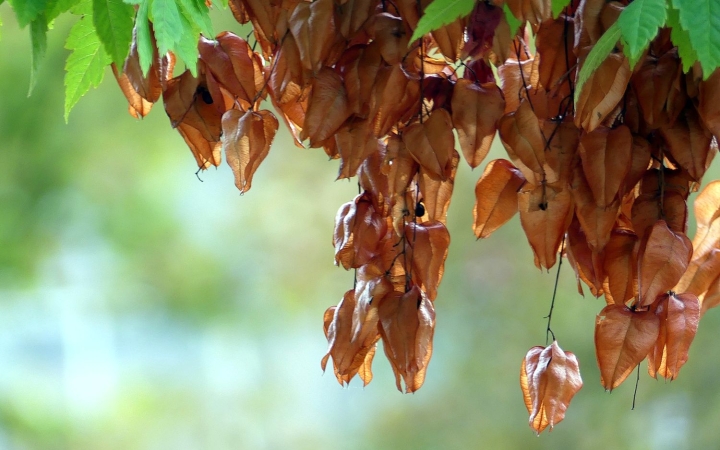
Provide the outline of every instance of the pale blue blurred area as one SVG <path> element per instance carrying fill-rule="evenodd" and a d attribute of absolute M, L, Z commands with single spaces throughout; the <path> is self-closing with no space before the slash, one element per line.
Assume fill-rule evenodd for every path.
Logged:
<path fill-rule="evenodd" d="M 377 350 L 374 381 L 364 390 L 359 380 L 342 389 L 330 371 L 323 375 L 319 364 L 327 345 L 322 330 L 322 314 L 352 286 L 352 274 L 333 266 L 332 231 L 336 210 L 358 192 L 356 182 L 334 181 L 338 165 L 319 150 L 297 149 L 284 131 L 254 178 L 252 190 L 240 197 L 226 165 L 195 176 L 194 159 L 159 105 L 144 121 L 133 120 L 109 70 L 102 86 L 86 95 L 63 123 L 63 42 L 72 20 L 61 19 L 49 34 L 49 51 L 33 96 L 26 98 L 30 64 L 28 31 L 18 29 L 7 5 L 0 6 L 0 56 L 0 414 L 0 449 L 445 449 L 498 448 L 653 449 L 716 448 L 720 440 L 720 354 L 715 340 L 720 324 L 716 310 L 706 315 L 680 378 L 669 384 L 648 379 L 643 363 L 636 410 L 630 412 L 635 374 L 610 396 L 601 389 L 593 348 L 594 319 L 604 300 L 578 296 L 573 272 L 563 263 L 553 325 L 561 347 L 578 354 L 585 386 L 572 402 L 565 421 L 538 439 L 529 428 L 519 385 L 519 364 L 529 347 L 544 344 L 546 320 L 555 274 L 537 271 L 517 218 L 486 241 L 476 242 L 471 229 L 474 184 L 482 171 L 460 167 L 449 218 L 452 243 L 438 299 L 434 353 L 424 387 L 414 395 L 399 394 L 382 351 Z M 498 146 L 490 158 L 504 156 Z"/>

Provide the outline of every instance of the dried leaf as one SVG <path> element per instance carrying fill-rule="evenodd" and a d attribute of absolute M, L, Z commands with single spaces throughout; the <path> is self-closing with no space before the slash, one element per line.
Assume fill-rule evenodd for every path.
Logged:
<path fill-rule="evenodd" d="M 478 181 L 475 188 L 476 203 L 473 209 L 474 222 L 473 229 L 477 238 L 486 238 L 512 218 L 518 212 L 518 192 L 526 181 L 522 173 L 507 160 L 500 159 L 489 162 L 482 176 Z"/>
<path fill-rule="evenodd" d="M 407 149 L 420 166 L 429 171 L 427 172 L 444 181 L 450 174 L 452 158 L 454 150 L 454 137 L 452 133 L 452 122 L 449 113 L 443 109 L 433 111 L 428 119 L 424 122 L 411 125 L 403 132 L 403 141 Z"/>
<path fill-rule="evenodd" d="M 545 138 L 541 130 L 539 122 L 528 101 L 523 101 L 514 113 L 507 114 L 501 118 L 498 124 L 499 135 L 504 146 L 514 164 L 521 170 L 528 181 L 534 181 L 536 174 L 543 174 L 543 166 L 545 162 Z"/>
<path fill-rule="evenodd" d="M 421 199 L 425 207 L 428 220 L 437 220 L 445 224 L 454 186 L 455 177 L 460 159 L 459 153 L 453 149 L 450 163 L 449 174 L 445 180 L 441 180 L 421 166 L 419 172 L 419 191 L 421 195 Z"/>
<path fill-rule="evenodd" d="M 601 383 L 606 390 L 610 391 L 620 385 L 640 362 L 646 357 L 658 338 L 660 323 L 659 318 L 651 311 L 633 311 L 622 305 L 613 304 L 605 307 L 596 317 L 595 338 L 596 356 L 601 375 Z"/>
<path fill-rule="evenodd" d="M 227 162 L 232 170 L 235 177 L 235 184 L 242 193 L 247 192 L 251 187 L 253 175 L 270 150 L 271 145 L 279 126 L 277 119 L 270 111 L 265 110 L 257 112 L 250 110 L 244 113 L 233 108 L 225 113 L 222 120 L 223 130 L 222 143 Z"/>
<path fill-rule="evenodd" d="M 321 70 L 323 63 L 328 56 L 338 35 L 335 24 L 334 15 L 334 0 L 317 0 L 312 2 L 299 2 L 293 11 L 288 23 L 290 31 L 295 39 L 304 68 L 309 71 L 317 73 Z"/>
<path fill-rule="evenodd" d="M 663 296 L 658 302 L 655 308 L 655 313 L 659 318 L 660 325 L 657 341 L 648 355 L 648 373 L 655 378 L 659 374 L 666 379 L 672 380 L 676 378 L 680 369 L 687 361 L 689 348 L 696 334 L 700 317 L 700 307 L 697 296 L 689 293 L 677 294 L 671 293 Z"/>
<path fill-rule="evenodd" d="M 347 271 L 351 268 L 357 268 L 367 263 L 379 254 L 379 247 L 381 239 L 385 236 L 387 229 L 387 223 L 375 210 L 369 193 L 365 192 L 355 197 L 354 201 L 343 204 L 336 215 L 333 242 L 335 249 L 335 263 L 342 265 Z"/>
<path fill-rule="evenodd" d="M 582 89 L 576 104 L 575 125 L 589 132 L 597 128 L 615 108 L 623 97 L 630 78 L 631 72 L 626 58 L 620 53 L 611 53 L 594 73 L 590 75 Z"/>
<path fill-rule="evenodd" d="M 647 306 L 655 302 L 656 298 L 676 285 L 687 268 L 692 256 L 693 249 L 691 241 L 682 233 L 677 233 L 670 229 L 664 219 L 655 223 L 644 241 L 640 246 L 638 257 L 638 278 L 639 306 Z"/>
<path fill-rule="evenodd" d="M 303 129 L 300 135 L 301 141 L 309 138 L 311 147 L 315 147 L 318 143 L 331 137 L 340 127 L 350 115 L 346 92 L 341 77 L 331 69 L 324 67 L 319 72 L 313 82 L 311 96 L 309 101 Z"/>
<path fill-rule="evenodd" d="M 591 290 L 593 296 L 598 297 L 602 294 L 604 289 L 602 281 L 603 277 L 602 266 L 597 264 L 595 254 L 588 244 L 587 239 L 578 219 L 575 215 L 566 233 L 566 244 L 565 248 L 569 262 L 575 271 L 579 294 L 584 295 L 580 281 L 583 281 Z"/>
<path fill-rule="evenodd" d="M 692 176 L 693 180 L 699 183 L 707 168 L 707 163 L 712 135 L 703 126 L 694 107 L 690 105 L 684 109 L 683 114 L 670 126 L 662 127 L 658 130 L 667 143 L 672 158 Z"/>
<path fill-rule="evenodd" d="M 406 251 L 412 266 L 411 274 L 413 282 L 425 292 L 430 300 L 435 300 L 438 288 L 444 272 L 444 264 L 447 257 L 450 240 L 449 232 L 443 223 L 436 221 L 419 223 L 409 222 L 405 228 Z"/>
<path fill-rule="evenodd" d="M 435 323 L 435 312 L 432 302 L 422 293 L 418 287 L 414 286 L 405 294 L 394 292 L 386 296 L 381 300 L 378 308 L 379 318 L 379 328 L 385 352 L 395 374 L 398 390 L 402 391 L 401 380 L 405 382 L 405 393 L 411 393 L 419 389 L 423 384 L 428 364 L 432 354 L 432 345 Z"/>
<path fill-rule="evenodd" d="M 550 186 L 527 186 L 527 190 L 518 192 L 518 202 L 521 224 L 535 255 L 535 267 L 549 269 L 555 264 L 561 240 L 571 221 L 573 214 L 573 201 L 568 189 L 560 190 Z"/>
<path fill-rule="evenodd" d="M 579 154 L 581 158 L 583 171 L 597 205 L 605 208 L 617 200 L 619 191 L 631 165 L 633 145 L 632 136 L 628 127 L 622 125 L 613 129 L 603 127 L 597 128 L 593 131 L 582 136 L 579 145 Z"/>
<path fill-rule="evenodd" d="M 335 141 L 341 158 L 341 162 L 337 179 L 350 178 L 356 175 L 358 169 L 365 159 L 372 154 L 378 152 L 378 146 L 382 144 L 370 132 L 368 119 L 359 121 L 349 121 L 339 129 L 335 135 Z"/>
<path fill-rule="evenodd" d="M 523 359 L 521 366 L 520 383 L 526 406 L 530 415 L 529 422 L 530 426 L 539 435 L 549 424 L 551 432 L 553 427 L 563 420 L 567 409 L 573 397 L 582 387 L 583 383 L 580 375 L 579 366 L 576 356 L 570 352 L 564 352 L 554 340 L 551 345 L 545 348 L 538 346 L 531 348 Z"/>
<path fill-rule="evenodd" d="M 477 167 L 487 155 L 496 132 L 498 120 L 502 117 L 505 105 L 502 94 L 495 83 L 475 84 L 465 79 L 459 79 L 455 85 L 452 97 L 452 122 L 458 133 L 458 140 L 464 156 L 471 168 Z"/>
<path fill-rule="evenodd" d="M 603 270 L 607 280 L 606 296 L 609 296 L 615 304 L 624 304 L 629 300 L 637 297 L 637 247 L 638 239 L 636 235 L 629 230 L 619 229 L 614 229 L 604 250 Z"/>

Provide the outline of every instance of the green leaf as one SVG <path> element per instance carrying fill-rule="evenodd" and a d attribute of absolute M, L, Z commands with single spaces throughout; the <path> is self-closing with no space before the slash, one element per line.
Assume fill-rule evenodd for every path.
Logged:
<path fill-rule="evenodd" d="M 92 4 L 92 0 L 80 0 L 76 5 L 70 8 L 70 12 L 75 15 L 91 15 L 93 6 Z"/>
<path fill-rule="evenodd" d="M 649 44 L 656 36 L 659 28 L 665 24 L 666 18 L 666 0 L 635 0 L 622 11 L 617 20 L 622 36 L 621 38 L 624 45 L 624 51 L 629 60 L 631 70 L 635 65 L 640 57 Z"/>
<path fill-rule="evenodd" d="M 552 14 L 553 18 L 557 18 L 562 11 L 566 6 L 570 4 L 571 0 L 552 0 L 551 6 Z"/>
<path fill-rule="evenodd" d="M 220 4 L 223 8 L 227 8 L 228 4 L 228 0 L 220 0 L 219 3 Z M 218 1 L 217 0 L 213 0 L 213 4 L 215 5 L 218 4 Z"/>
<path fill-rule="evenodd" d="M 678 55 L 680 56 L 683 66 L 683 70 L 686 74 L 697 60 L 697 55 L 691 44 L 689 33 L 681 27 L 679 19 L 679 12 L 673 8 L 668 8 L 667 26 L 671 28 L 671 39 L 673 43 L 678 49 Z"/>
<path fill-rule="evenodd" d="M 418 39 L 430 32 L 438 29 L 447 24 L 454 22 L 457 18 L 468 15 L 474 7 L 476 2 L 473 0 L 434 0 L 428 5 L 419 21 L 417 26 L 410 40 L 411 44 Z"/>
<path fill-rule="evenodd" d="M 511 36 L 515 36 L 518 30 L 522 26 L 522 22 L 516 18 L 506 3 L 503 7 L 503 11 L 507 22 L 509 26 Z"/>
<path fill-rule="evenodd" d="M 40 14 L 46 8 L 47 0 L 9 0 L 9 2 L 16 15 L 17 21 L 21 28 L 24 27 L 37 18 Z"/>
<path fill-rule="evenodd" d="M 135 14 L 132 6 L 124 3 L 120 0 L 93 0 L 93 20 L 97 34 L 104 46 L 107 54 L 111 56 L 114 63 L 121 69 L 129 52 L 130 46 L 132 39 L 133 19 Z"/>
<path fill-rule="evenodd" d="M 143 75 L 147 75 L 148 72 L 152 64 L 154 49 L 150 32 L 148 13 L 150 0 L 145 0 L 140 5 L 135 22 L 137 45 L 140 64 Z"/>
<path fill-rule="evenodd" d="M 178 6 L 174 0 L 153 0 L 150 6 L 149 15 L 154 27 L 155 36 L 160 54 L 165 54 L 168 50 L 172 50 L 182 37 L 183 25 L 181 15 Z"/>
<path fill-rule="evenodd" d="M 594 73 L 615 47 L 619 38 L 621 37 L 621 32 L 617 21 L 609 27 L 596 43 L 587 56 L 580 70 L 576 83 L 574 95 L 574 103 L 577 104 L 582 88 L 592 73 Z"/>
<path fill-rule="evenodd" d="M 47 35 L 48 27 L 46 18 L 44 14 L 39 14 L 30 24 L 30 31 L 32 52 L 31 57 L 31 69 L 30 84 L 28 94 L 30 96 L 34 87 L 37 82 L 37 77 L 40 66 L 47 49 Z"/>
<path fill-rule="evenodd" d="M 185 15 L 181 15 L 181 21 L 183 29 L 180 34 L 181 38 L 173 50 L 178 57 L 184 62 L 186 66 L 191 72 L 193 76 L 197 76 L 198 43 L 199 35 L 199 29 L 193 26 L 192 22 L 189 21 Z"/>
<path fill-rule="evenodd" d="M 209 15 L 209 10 L 204 0 L 181 0 L 182 11 L 186 18 L 190 20 L 190 23 L 196 24 L 202 32 L 208 38 L 212 38 L 216 35 L 213 33 L 212 24 Z"/>
<path fill-rule="evenodd" d="M 672 0 L 674 7 L 679 10 L 679 19 L 682 28 L 688 32 L 691 45 L 697 54 L 697 58 L 702 66 L 704 79 L 708 77 L 720 64 L 720 0 Z"/>
<path fill-rule="evenodd" d="M 48 4 L 46 11 L 46 15 L 48 23 L 49 23 L 59 16 L 59 15 L 68 11 L 80 3 L 80 0 L 55 0 Z"/>
<path fill-rule="evenodd" d="M 82 96 L 89 91 L 90 87 L 97 87 L 103 79 L 105 68 L 113 59 L 106 53 L 93 25 L 91 17 L 85 16 L 78 21 L 72 28 L 64 47 L 72 51 L 66 62 L 65 91 L 65 119 L 67 123 L 69 112 Z"/>

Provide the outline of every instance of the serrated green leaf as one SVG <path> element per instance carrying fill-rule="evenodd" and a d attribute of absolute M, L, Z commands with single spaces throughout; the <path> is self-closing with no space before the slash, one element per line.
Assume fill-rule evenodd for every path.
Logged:
<path fill-rule="evenodd" d="M 15 13 L 19 25 L 22 29 L 24 27 L 37 18 L 40 14 L 46 8 L 47 0 L 8 0 Z"/>
<path fill-rule="evenodd" d="M 678 49 L 678 55 L 680 56 L 683 66 L 683 70 L 686 74 L 697 60 L 697 55 L 691 44 L 689 34 L 680 24 L 679 17 L 679 12 L 673 8 L 668 8 L 667 12 L 668 14 L 666 25 L 671 28 L 671 39 L 673 43 Z"/>
<path fill-rule="evenodd" d="M 145 0 L 122 0 L 126 3 L 132 5 L 139 5 L 143 3 L 144 3 Z"/>
<path fill-rule="evenodd" d="M 592 73 L 594 73 L 597 69 L 607 57 L 616 45 L 621 36 L 621 34 L 618 22 L 616 22 L 609 27 L 596 43 L 587 56 L 580 70 L 576 83 L 574 95 L 574 103 L 577 104 L 582 88 Z"/>
<path fill-rule="evenodd" d="M 552 0 L 551 5 L 552 14 L 553 18 L 557 18 L 562 11 L 566 6 L 570 4 L 571 0 Z"/>
<path fill-rule="evenodd" d="M 136 39 L 140 65 L 143 75 L 147 75 L 152 63 L 154 50 L 151 36 L 148 16 L 148 12 L 150 5 L 150 0 L 146 0 L 141 3 L 137 13 L 135 24 L 136 30 Z"/>
<path fill-rule="evenodd" d="M 204 0 L 180 0 L 180 4 L 182 8 L 183 15 L 193 24 L 197 25 L 199 29 L 206 37 L 211 38 L 215 36 L 213 32 L 212 25 L 209 15 L 209 10 Z"/>
<path fill-rule="evenodd" d="M 65 119 L 67 123 L 70 111 L 82 96 L 89 91 L 90 87 L 97 87 L 104 77 L 105 67 L 111 63 L 112 59 L 105 51 L 93 25 L 91 16 L 84 16 L 72 28 L 64 47 L 72 51 L 66 62 L 65 89 Z"/>
<path fill-rule="evenodd" d="M 31 57 L 31 69 L 30 84 L 28 92 L 28 96 L 30 96 L 34 87 L 37 82 L 37 76 L 41 63 L 44 58 L 47 48 L 47 34 L 48 28 L 46 18 L 44 14 L 39 14 L 30 24 L 30 31 L 32 52 Z"/>
<path fill-rule="evenodd" d="M 48 8 L 46 10 L 46 15 L 48 23 L 49 23 L 59 16 L 59 15 L 68 11 L 80 3 L 80 0 L 54 0 L 48 4 Z"/>
<path fill-rule="evenodd" d="M 410 44 L 430 32 L 438 29 L 445 25 L 453 22 L 460 17 L 468 15 L 474 7 L 476 2 L 473 0 L 434 0 L 426 8 L 416 27 L 410 40 Z"/>
<path fill-rule="evenodd" d="M 688 32 L 691 44 L 703 69 L 703 75 L 706 79 L 720 64 L 720 0 L 673 0 L 673 6 L 679 10 L 679 17 L 682 28 Z"/>
<path fill-rule="evenodd" d="M 70 8 L 70 12 L 75 15 L 92 15 L 93 0 L 80 0 L 76 5 Z"/>
<path fill-rule="evenodd" d="M 191 72 L 193 76 L 197 76 L 198 43 L 199 35 L 199 29 L 195 28 L 189 20 L 183 15 L 181 15 L 182 30 L 180 39 L 173 50 L 178 57 L 184 62 L 186 66 Z"/>
<path fill-rule="evenodd" d="M 154 31 L 157 44 L 160 53 L 165 54 L 168 50 L 172 50 L 175 46 L 183 37 L 183 26 L 181 13 L 175 0 L 153 0 L 150 6 L 149 13 L 150 19 L 154 26 Z"/>
<path fill-rule="evenodd" d="M 124 3 L 120 0 L 93 0 L 93 21 L 97 34 L 104 46 L 107 54 L 110 55 L 114 63 L 121 69 L 129 52 L 132 37 L 133 19 L 135 14 L 133 6 Z"/>
<path fill-rule="evenodd" d="M 659 28 L 665 24 L 667 7 L 665 0 L 635 0 L 622 11 L 617 20 L 621 33 L 621 38 L 625 55 L 628 57 L 631 70 L 635 65 L 640 57 L 649 44 L 656 36 Z"/>
<path fill-rule="evenodd" d="M 503 7 L 503 12 L 506 20 L 509 26 L 511 36 L 515 36 L 518 30 L 522 26 L 522 22 L 518 19 L 514 15 L 506 3 Z"/>

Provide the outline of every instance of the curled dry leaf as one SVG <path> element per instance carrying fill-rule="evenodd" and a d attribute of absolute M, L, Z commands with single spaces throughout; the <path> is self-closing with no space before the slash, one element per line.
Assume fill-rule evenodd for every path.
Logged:
<path fill-rule="evenodd" d="M 226 159 L 235 177 L 235 184 L 242 193 L 247 192 L 251 187 L 253 175 L 268 153 L 271 145 L 279 126 L 277 119 L 270 111 L 265 110 L 257 112 L 249 110 L 244 113 L 233 109 L 228 111 L 223 115 L 222 122 L 223 129 L 222 144 Z"/>
<path fill-rule="evenodd" d="M 707 184 L 695 200 L 694 206 L 697 228 L 693 241 L 694 255 L 694 259 L 699 258 L 706 254 L 716 247 L 720 241 L 720 220 L 716 220 L 720 217 L 720 180 L 716 180 Z"/>
<path fill-rule="evenodd" d="M 672 157 L 678 164 L 690 174 L 694 181 L 700 182 L 707 168 L 712 136 L 708 130 L 704 128 L 694 107 L 690 104 L 683 110 L 683 114 L 670 126 L 663 127 L 659 129 L 660 134 L 666 141 Z"/>
<path fill-rule="evenodd" d="M 257 95 L 261 91 L 264 81 L 262 70 L 262 62 L 257 54 L 255 54 L 245 40 L 230 32 L 221 32 L 213 41 L 201 36 L 198 46 L 200 58 L 205 64 L 208 70 L 222 87 L 238 100 L 244 109 L 252 108 Z"/>
<path fill-rule="evenodd" d="M 293 11 L 288 23 L 289 29 L 296 41 L 302 63 L 305 69 L 315 73 L 319 72 L 324 62 L 329 55 L 336 38 L 338 38 L 334 17 L 334 0 L 317 0 L 313 2 L 299 2 Z"/>
<path fill-rule="evenodd" d="M 637 248 L 638 238 L 632 231 L 623 229 L 614 229 L 607 244 L 604 248 L 603 270 L 607 280 L 605 291 L 607 303 L 624 304 L 631 299 L 637 297 Z"/>
<path fill-rule="evenodd" d="M 520 384 L 526 406 L 530 415 L 529 424 L 538 435 L 549 425 L 552 432 L 553 427 L 563 420 L 567 409 L 574 395 L 581 389 L 583 384 L 576 356 L 570 352 L 564 352 L 554 340 L 550 346 L 544 347 L 537 346 L 530 349 L 522 361 L 520 375 Z"/>
<path fill-rule="evenodd" d="M 335 134 L 335 140 L 341 159 L 339 170 L 338 179 L 346 178 L 350 178 L 356 175 L 358 169 L 365 159 L 372 154 L 378 152 L 378 146 L 381 145 L 380 141 L 373 136 L 369 128 L 369 123 L 368 119 L 357 121 L 351 119 L 342 126 Z"/>
<path fill-rule="evenodd" d="M 572 221 L 566 232 L 566 243 L 565 248 L 569 262 L 575 271 L 579 294 L 584 295 L 580 281 L 583 281 L 591 290 L 592 296 L 599 297 L 603 292 L 603 276 L 602 265 L 598 263 L 597 253 L 590 248 L 577 216 L 574 216 Z"/>
<path fill-rule="evenodd" d="M 355 197 L 354 201 L 343 204 L 336 215 L 333 242 L 335 249 L 335 263 L 342 265 L 347 271 L 351 268 L 357 268 L 367 263 L 377 256 L 381 239 L 385 236 L 387 229 L 387 222 L 375 211 L 370 194 L 365 192 Z"/>
<path fill-rule="evenodd" d="M 450 241 L 450 235 L 444 224 L 437 221 L 420 223 L 409 222 L 406 226 L 404 237 L 407 243 L 409 256 L 412 266 L 411 274 L 413 282 L 425 292 L 430 300 L 434 300 L 437 295 L 437 290 L 444 272 L 444 264 L 447 257 Z"/>
<path fill-rule="evenodd" d="M 421 199 L 427 212 L 428 220 L 436 220 L 446 224 L 447 214 L 454 187 L 454 181 L 460 159 L 459 153 L 452 149 L 452 156 L 450 162 L 449 174 L 445 180 L 439 179 L 433 174 L 421 167 L 419 171 L 419 191 L 421 195 Z"/>
<path fill-rule="evenodd" d="M 664 219 L 655 223 L 645 240 L 641 243 L 638 258 L 638 290 L 639 294 L 638 305 L 642 307 L 652 304 L 658 296 L 669 290 L 678 283 L 689 264 L 693 250 L 691 241 L 682 233 L 677 233 L 670 229 Z"/>
<path fill-rule="evenodd" d="M 316 76 L 313 82 L 311 95 L 305 120 L 303 129 L 300 135 L 300 140 L 310 139 L 310 146 L 315 147 L 318 143 L 331 137 L 340 127 L 350 115 L 346 92 L 341 77 L 330 68 L 324 67 Z"/>
<path fill-rule="evenodd" d="M 627 59 L 620 53 L 611 53 L 607 58 L 587 80 L 578 98 L 575 119 L 576 126 L 590 132 L 597 128 L 615 108 L 623 97 L 630 78 L 631 73 Z"/>
<path fill-rule="evenodd" d="M 661 195 L 659 192 L 655 194 L 642 194 L 637 197 L 632 205 L 631 214 L 632 225 L 633 229 L 640 239 L 642 240 L 658 220 L 664 218 L 669 228 L 677 233 L 685 233 L 687 229 L 687 205 L 685 200 L 682 195 L 676 192 L 669 191 L 665 191 L 662 197 L 662 210 L 661 207 Z"/>
<path fill-rule="evenodd" d="M 381 300 L 378 307 L 379 319 L 379 329 L 386 355 L 391 364 L 395 376 L 398 390 L 402 391 L 401 380 L 405 382 L 405 393 L 413 393 L 423 385 L 428 364 L 432 354 L 432 344 L 435 325 L 435 311 L 432 303 L 417 286 L 413 286 L 409 291 L 403 294 L 398 292 L 390 293 Z"/>
<path fill-rule="evenodd" d="M 545 162 L 543 166 L 546 183 L 563 186 L 571 182 L 573 168 L 576 162 L 576 155 L 581 131 L 577 129 L 572 122 L 557 122 L 553 120 L 544 120 L 540 122 L 543 135 L 547 137 L 549 142 L 544 151 Z"/>
<path fill-rule="evenodd" d="M 381 137 L 387 134 L 400 122 L 407 122 L 417 113 L 420 96 L 420 86 L 419 79 L 415 77 L 410 77 L 400 65 L 396 65 L 384 68 L 378 72 L 377 78 L 373 80 L 374 84 L 370 104 L 370 115 L 373 125 L 373 131 L 376 137 Z"/>
<path fill-rule="evenodd" d="M 465 42 L 466 24 L 467 20 L 464 18 L 459 18 L 452 22 L 432 31 L 431 34 L 441 54 L 449 61 L 453 62 L 459 60 Z"/>
<path fill-rule="evenodd" d="M 697 296 L 689 293 L 677 294 L 671 292 L 662 296 L 658 301 L 655 307 L 655 313 L 659 318 L 659 333 L 656 343 L 648 355 L 648 373 L 655 378 L 659 374 L 666 379 L 672 380 L 676 378 L 680 369 L 687 361 L 689 348 L 696 334 L 700 317 L 700 307 Z"/>
<path fill-rule="evenodd" d="M 613 129 L 602 127 L 597 128 L 593 131 L 582 136 L 578 148 L 584 174 L 597 205 L 603 207 L 607 207 L 616 200 L 622 184 L 629 170 L 632 159 L 633 141 L 629 128 L 623 124 Z"/>
<path fill-rule="evenodd" d="M 555 263 L 562 238 L 573 217 L 573 201 L 569 189 L 559 190 L 551 186 L 534 186 L 529 185 L 526 190 L 518 192 L 518 205 L 521 224 L 535 255 L 535 265 L 539 268 L 550 269 Z"/>
<path fill-rule="evenodd" d="M 454 151 L 454 137 L 452 131 L 452 122 L 449 113 L 443 109 L 433 110 L 430 116 L 425 122 L 412 124 L 403 132 L 403 141 L 408 151 L 417 162 L 421 166 L 430 174 L 441 180 L 447 179 L 452 169 L 452 158 Z"/>
<path fill-rule="evenodd" d="M 516 111 L 523 100 L 527 101 L 528 95 L 533 92 L 538 87 L 539 73 L 538 69 L 539 59 L 532 58 L 523 61 L 518 59 L 513 49 L 513 57 L 509 59 L 502 65 L 498 67 L 498 76 L 501 83 L 501 87 L 505 100 L 505 113 L 510 113 Z M 515 40 L 511 46 L 518 48 Z"/>
<path fill-rule="evenodd" d="M 591 189 L 580 166 L 576 166 L 573 175 L 571 190 L 575 205 L 575 213 L 587 238 L 587 242 L 594 251 L 599 252 L 604 248 L 610 237 L 611 230 L 615 225 L 620 207 L 620 199 L 616 197 L 613 202 L 606 206 L 599 206 L 595 200 Z"/>
<path fill-rule="evenodd" d="M 378 327 L 378 303 L 381 298 L 389 293 L 392 289 L 388 281 L 381 277 L 377 277 L 358 283 L 358 289 L 347 291 L 338 306 L 330 309 L 325 314 L 326 328 L 326 336 L 328 340 L 328 350 L 321 362 L 321 368 L 325 370 L 328 359 L 332 357 L 335 374 L 340 384 L 348 384 L 359 370 L 363 370 L 362 377 L 366 385 L 372 377 L 370 369 L 372 355 L 368 358 L 370 351 L 374 356 L 374 348 L 379 338 Z M 328 317 L 331 312 L 332 317 L 328 324 Z"/>
<path fill-rule="evenodd" d="M 488 154 L 497 128 L 497 121 L 502 117 L 505 105 L 502 94 L 495 83 L 475 84 L 466 79 L 461 79 L 456 82 L 452 96 L 452 122 L 458 133 L 458 140 L 465 159 L 472 168 L 477 167 Z"/>
<path fill-rule="evenodd" d="M 543 21 L 536 35 L 537 54 L 541 55 L 538 68 L 539 74 L 539 84 L 549 91 L 557 92 L 561 97 L 570 93 L 569 77 L 573 76 L 572 67 L 576 64 L 577 58 L 573 50 L 574 20 L 562 15 L 556 19 Z"/>
<path fill-rule="evenodd" d="M 676 48 L 657 58 L 649 57 L 644 58 L 642 65 L 633 75 L 631 82 L 636 94 L 643 118 L 649 129 L 662 129 L 666 126 L 673 124 L 685 105 L 686 95 L 681 83 L 682 69 Z"/>
<path fill-rule="evenodd" d="M 352 38 L 362 27 L 374 11 L 376 4 L 375 0 L 349 0 L 338 6 L 338 28 L 342 36 L 348 39 Z"/>
<path fill-rule="evenodd" d="M 595 329 L 595 344 L 596 356 L 601 375 L 601 383 L 606 390 L 610 391 L 620 385 L 640 362 L 646 357 L 658 338 L 660 323 L 660 318 L 651 311 L 633 311 L 622 305 L 613 304 L 606 307 L 597 315 Z"/>
<path fill-rule="evenodd" d="M 476 203 L 473 209 L 474 222 L 473 229 L 477 238 L 486 238 L 512 218 L 518 212 L 518 192 L 525 182 L 525 178 L 519 170 L 506 160 L 500 159 L 489 162 L 482 176 L 478 181 L 475 188 Z"/>
<path fill-rule="evenodd" d="M 128 111 L 130 115 L 137 119 L 140 118 L 144 118 L 150 111 L 153 105 L 153 102 L 147 100 L 136 91 L 126 72 L 119 73 L 116 66 L 113 62 L 111 65 L 113 73 L 120 87 L 128 102 Z M 157 86 L 160 86 L 159 81 Z M 152 74 L 153 70 L 149 72 Z"/>
<path fill-rule="evenodd" d="M 521 170 L 528 181 L 533 182 L 538 174 L 543 174 L 543 166 L 545 162 L 545 138 L 541 130 L 538 119 L 535 115 L 529 102 L 523 101 L 514 113 L 507 114 L 501 118 L 498 124 L 499 135 L 504 146 L 513 163 Z"/>
<path fill-rule="evenodd" d="M 393 65 L 401 63 L 408 50 L 408 45 L 410 37 L 401 18 L 385 12 L 373 16 L 369 23 L 368 27 L 373 40 L 377 42 L 382 57 L 388 65 Z"/>

